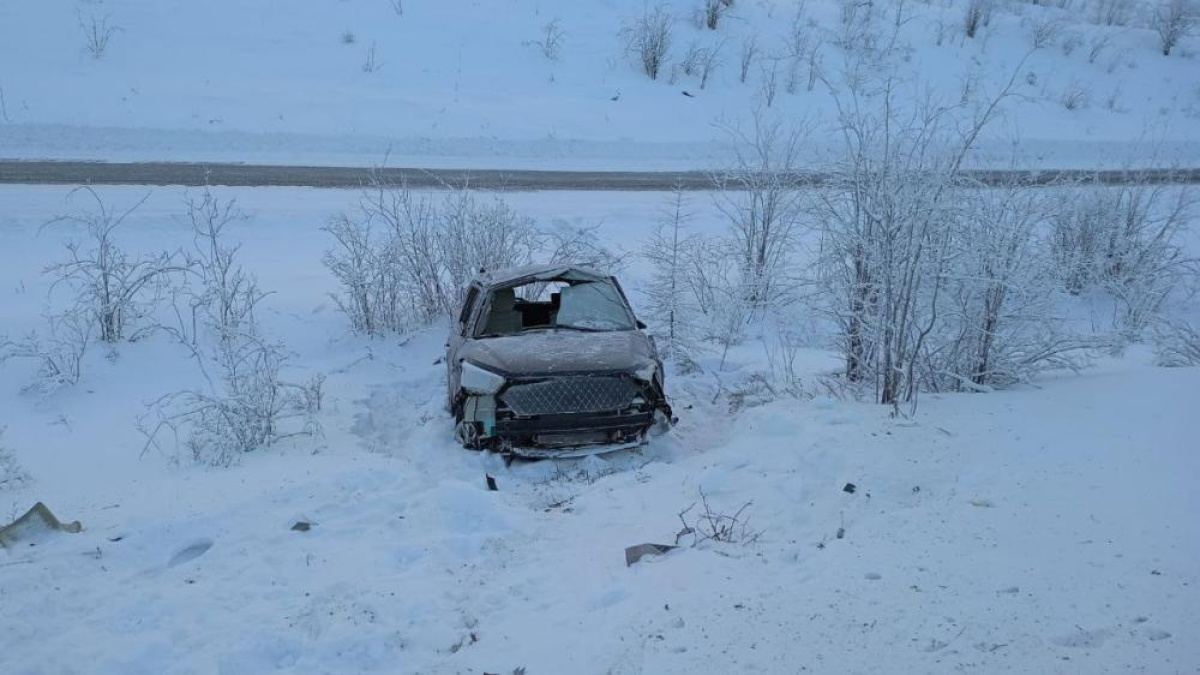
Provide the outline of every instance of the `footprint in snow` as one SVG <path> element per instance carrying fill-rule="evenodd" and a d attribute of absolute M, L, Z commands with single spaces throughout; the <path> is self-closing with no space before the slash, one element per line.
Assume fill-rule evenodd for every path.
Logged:
<path fill-rule="evenodd" d="M 1158 629 L 1149 629 L 1144 631 L 1144 635 L 1151 641 L 1157 641 L 1167 639 L 1171 637 L 1170 633 L 1166 631 Z"/>
<path fill-rule="evenodd" d="M 1052 639 L 1052 642 L 1060 646 L 1075 648 L 1093 648 L 1101 646 L 1107 639 L 1111 635 L 1111 631 L 1104 629 L 1090 631 L 1079 629 L 1077 632 L 1058 637 Z"/>
<path fill-rule="evenodd" d="M 215 543 L 209 539 L 200 539 L 185 547 L 177 551 L 170 559 L 168 565 L 170 567 L 175 567 L 198 558 L 206 553 Z"/>

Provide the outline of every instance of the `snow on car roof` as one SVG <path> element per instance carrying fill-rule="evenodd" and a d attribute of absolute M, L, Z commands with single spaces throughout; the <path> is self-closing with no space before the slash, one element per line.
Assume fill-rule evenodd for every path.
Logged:
<path fill-rule="evenodd" d="M 514 285 L 536 281 L 547 281 L 559 279 L 575 281 L 596 281 L 609 279 L 610 275 L 588 268 L 580 266 L 541 263 L 525 265 L 491 271 L 480 272 L 476 277 L 476 281 L 487 287 Z"/>

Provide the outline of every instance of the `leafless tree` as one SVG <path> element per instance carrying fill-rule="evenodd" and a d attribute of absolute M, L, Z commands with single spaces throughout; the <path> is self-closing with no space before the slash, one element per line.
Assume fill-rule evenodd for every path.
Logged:
<path fill-rule="evenodd" d="M 698 312 L 687 289 L 686 280 L 690 241 L 688 224 L 692 217 L 683 188 L 677 185 L 668 204 L 658 219 L 643 254 L 651 269 L 651 276 L 643 291 L 650 316 L 662 334 L 658 344 L 665 358 L 687 359 L 693 347 L 694 329 L 694 315 Z"/>
<path fill-rule="evenodd" d="M 1160 4 L 1155 10 L 1151 18 L 1151 26 L 1158 34 L 1163 55 L 1169 56 L 1171 51 L 1180 39 L 1190 34 L 1195 22 L 1195 13 L 1189 10 L 1184 0 L 1159 0 Z"/>
<path fill-rule="evenodd" d="M 672 41 L 674 19 L 667 6 L 660 5 L 651 10 L 647 9 L 641 16 L 628 22 L 622 31 L 626 50 L 639 64 L 645 74 L 653 80 L 657 79 L 662 66 L 666 62 Z"/>
<path fill-rule="evenodd" d="M 976 139 L 1014 88 L 1019 67 L 996 96 L 975 107 L 948 108 L 939 104 L 914 108 L 897 105 L 897 81 L 885 74 L 880 80 L 854 79 L 842 90 L 834 93 L 844 144 L 843 158 L 832 173 L 830 188 L 820 192 L 814 205 L 823 224 L 820 245 L 821 272 L 819 278 L 832 304 L 833 319 L 839 324 L 839 343 L 846 360 L 846 378 L 851 382 L 870 383 L 879 402 L 896 406 L 902 401 L 915 402 L 920 386 L 922 357 L 930 347 L 927 340 L 937 327 L 948 267 L 951 261 L 956 206 L 953 196 L 966 180 L 960 166 Z"/>
<path fill-rule="evenodd" d="M 1156 361 L 1159 365 L 1169 367 L 1200 366 L 1200 331 L 1187 322 L 1180 320 L 1162 322 L 1156 331 L 1155 340 Z"/>

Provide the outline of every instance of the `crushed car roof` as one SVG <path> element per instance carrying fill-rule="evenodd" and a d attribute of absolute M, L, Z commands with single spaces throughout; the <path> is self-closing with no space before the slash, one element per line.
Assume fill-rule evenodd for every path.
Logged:
<path fill-rule="evenodd" d="M 474 279 L 486 287 L 513 286 L 536 281 L 564 280 L 573 281 L 597 281 L 610 279 L 610 275 L 585 267 L 559 264 L 532 264 L 491 271 L 480 272 Z"/>

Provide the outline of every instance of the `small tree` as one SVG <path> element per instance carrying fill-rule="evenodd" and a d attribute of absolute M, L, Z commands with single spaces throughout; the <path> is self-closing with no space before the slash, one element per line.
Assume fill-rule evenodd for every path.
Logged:
<path fill-rule="evenodd" d="M 1189 11 L 1183 0 L 1160 0 L 1161 4 L 1156 8 L 1151 18 L 1151 26 L 1158 34 L 1163 55 L 1169 56 L 1174 46 L 1184 37 L 1190 34 L 1195 20 L 1193 13 Z"/>
<path fill-rule="evenodd" d="M 674 20 L 667 7 L 660 5 L 628 23 L 622 31 L 626 50 L 639 64 L 645 74 L 653 80 L 657 79 L 662 66 L 666 61 L 671 46 Z"/>
<path fill-rule="evenodd" d="M 655 317 L 663 336 L 658 342 L 665 358 L 687 358 L 692 346 L 692 315 L 696 311 L 688 296 L 685 278 L 689 252 L 688 223 L 691 217 L 682 187 L 677 185 L 668 204 L 657 221 L 643 255 L 652 268 L 651 277 L 644 291 L 649 316 Z"/>

